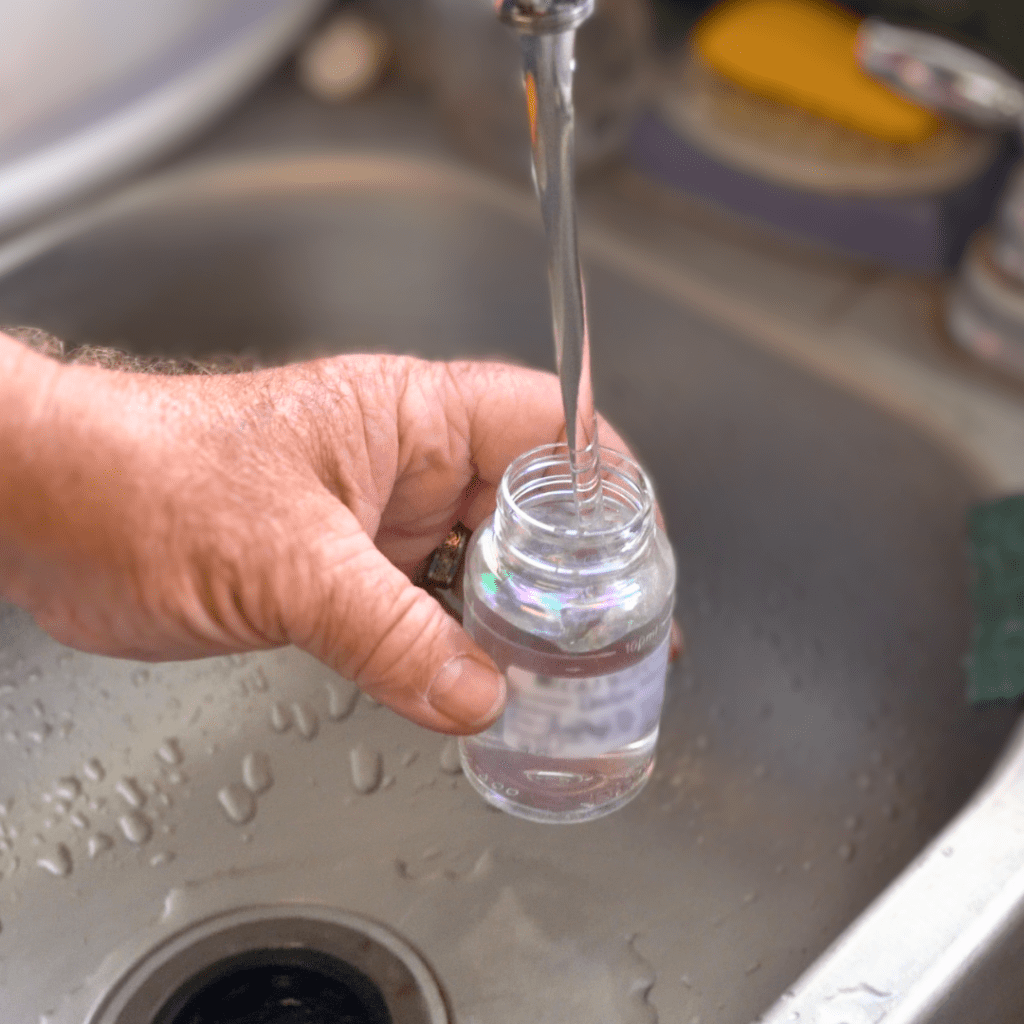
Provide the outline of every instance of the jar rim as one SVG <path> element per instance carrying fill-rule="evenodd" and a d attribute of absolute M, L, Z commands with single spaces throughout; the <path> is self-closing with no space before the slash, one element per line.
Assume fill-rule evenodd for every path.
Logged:
<path fill-rule="evenodd" d="M 553 460 L 551 466 L 563 463 L 569 472 L 569 447 L 565 442 L 539 445 L 523 453 L 511 462 L 504 472 L 499 487 L 499 499 L 531 527 L 551 536 L 577 535 L 592 538 L 610 537 L 635 527 L 654 510 L 654 491 L 652 481 L 642 466 L 629 453 L 599 445 L 602 477 L 608 474 L 617 475 L 635 489 L 637 506 L 627 520 L 578 531 L 544 521 L 531 514 L 517 499 L 517 493 L 513 493 L 510 481 L 529 467 L 531 463 L 540 461 L 546 457 Z M 623 468 L 627 469 L 631 475 L 624 473 Z"/>

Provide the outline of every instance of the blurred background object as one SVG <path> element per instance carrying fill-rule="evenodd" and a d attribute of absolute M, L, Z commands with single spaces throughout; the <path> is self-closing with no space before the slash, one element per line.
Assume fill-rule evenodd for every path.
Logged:
<path fill-rule="evenodd" d="M 55 208 L 170 148 L 239 99 L 289 48 L 324 5 L 324 0 L 1 0 L 0 11 L 0 232 L 7 231 Z"/>
<path fill-rule="evenodd" d="M 357 97 L 372 88 L 381 79 L 389 54 L 389 42 L 383 26 L 365 13 L 355 10 L 347 10 L 332 17 L 307 40 L 298 56 L 297 69 L 301 84 L 313 96 L 326 102 L 343 102 Z"/>
<path fill-rule="evenodd" d="M 1024 5 L 1017 0 L 845 0 L 844 5 L 851 13 L 866 17 L 880 17 L 892 23 L 901 24 L 945 35 L 981 52 L 1002 63 L 1019 76 L 1024 76 Z M 654 8 L 659 36 L 670 42 L 679 41 L 704 13 L 721 0 L 655 0 Z"/>
<path fill-rule="evenodd" d="M 426 71 L 430 86 L 453 138 L 474 158 L 493 170 L 522 179 L 529 176 L 529 137 L 525 110 L 520 49 L 517 35 L 497 20 L 492 0 L 426 0 L 425 31 L 431 63 Z M 646 99 L 652 71 L 653 44 L 652 21 L 648 0 L 599 0 L 595 13 L 577 32 L 574 95 L 576 107 L 576 165 L 579 170 L 590 169 L 622 149 L 634 118 Z"/>
<path fill-rule="evenodd" d="M 932 33 L 871 19 L 864 23 L 859 34 L 859 58 L 869 72 L 906 94 L 965 121 L 1015 131 L 1019 140 L 1024 130 L 1024 82 L 1005 67 L 957 43 Z M 1024 165 L 1019 163 L 1003 195 L 992 227 L 979 231 L 971 241 L 946 307 L 946 321 L 953 339 L 964 349 L 1001 368 L 1024 378 Z"/>
<path fill-rule="evenodd" d="M 929 273 L 946 271 L 955 266 L 972 231 L 985 222 L 1017 152 L 1015 140 L 990 127 L 960 124 L 904 97 L 868 75 L 857 63 L 856 40 L 861 17 L 851 9 L 823 0 L 734 0 L 707 8 L 667 58 L 667 70 L 655 106 L 639 121 L 631 141 L 631 158 L 644 175 L 674 191 L 712 203 L 790 235 L 891 268 Z"/>
<path fill-rule="evenodd" d="M 850 0 L 849 6 L 862 15 L 880 17 L 890 22 L 924 30 L 948 37 L 1003 64 L 1019 77 L 1024 75 L 1024 6 L 1017 0 Z"/>

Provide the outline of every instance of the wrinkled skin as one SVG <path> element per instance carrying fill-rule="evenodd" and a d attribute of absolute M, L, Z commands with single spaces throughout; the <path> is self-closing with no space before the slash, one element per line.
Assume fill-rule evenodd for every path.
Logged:
<path fill-rule="evenodd" d="M 43 629 L 64 644 L 89 652 L 145 660 L 176 660 L 295 644 L 357 683 L 377 700 L 429 729 L 456 734 L 480 731 L 501 713 L 506 691 L 493 663 L 427 593 L 411 585 L 409 577 L 458 520 L 473 529 L 493 510 L 497 485 L 507 465 L 525 449 L 564 438 L 559 388 L 554 375 L 495 363 L 433 363 L 405 357 L 352 355 L 239 375 L 162 377 L 58 364 L 0 335 L 0 449 L 10 454 L 0 466 L 0 595 L 27 609 Z M 625 451 L 623 440 L 602 420 L 601 443 Z"/>

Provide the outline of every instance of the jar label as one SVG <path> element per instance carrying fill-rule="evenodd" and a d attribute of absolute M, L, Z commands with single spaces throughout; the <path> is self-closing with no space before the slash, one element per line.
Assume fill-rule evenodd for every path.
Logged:
<path fill-rule="evenodd" d="M 514 665 L 508 667 L 505 674 L 509 685 L 509 699 L 501 724 L 504 742 L 514 750 L 542 756 L 580 758 L 595 756 L 613 751 L 645 736 L 657 725 L 663 701 L 668 662 L 670 639 L 668 635 L 652 652 L 628 668 L 601 676 L 567 678 L 546 676 Z"/>

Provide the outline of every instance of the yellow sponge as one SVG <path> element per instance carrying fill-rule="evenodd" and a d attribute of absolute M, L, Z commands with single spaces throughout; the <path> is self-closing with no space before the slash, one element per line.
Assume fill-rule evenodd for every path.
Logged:
<path fill-rule="evenodd" d="M 919 143 L 938 130 L 939 120 L 929 111 L 905 99 L 869 77 L 858 67 L 855 54 L 855 38 L 860 19 L 837 5 L 820 0 L 734 0 L 712 9 L 695 27 L 692 45 L 700 58 L 721 75 L 752 92 L 805 110 L 891 143 Z"/>

